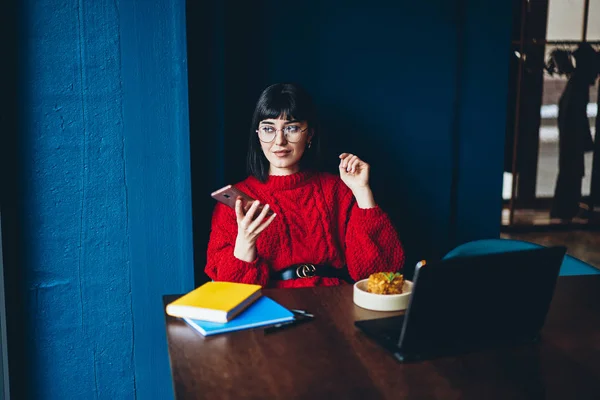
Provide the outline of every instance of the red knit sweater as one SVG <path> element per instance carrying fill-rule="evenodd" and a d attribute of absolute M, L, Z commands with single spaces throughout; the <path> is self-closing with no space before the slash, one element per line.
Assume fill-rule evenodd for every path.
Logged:
<path fill-rule="evenodd" d="M 208 247 L 206 272 L 212 280 L 251 283 L 275 287 L 334 286 L 345 282 L 336 278 L 311 277 L 284 281 L 269 280 L 269 271 L 277 271 L 297 263 L 313 263 L 341 268 L 346 265 L 353 280 L 365 279 L 374 272 L 399 271 L 404 265 L 404 252 L 396 232 L 387 215 L 378 207 L 363 209 L 358 207 L 351 191 L 338 176 L 323 173 L 300 172 L 286 176 L 270 176 L 265 184 L 251 176 L 235 186 L 270 207 L 277 215 L 274 220 L 257 238 L 257 259 L 250 263 L 237 259 L 233 254 L 238 229 L 234 210 L 220 203 L 214 209 L 211 233 Z"/>

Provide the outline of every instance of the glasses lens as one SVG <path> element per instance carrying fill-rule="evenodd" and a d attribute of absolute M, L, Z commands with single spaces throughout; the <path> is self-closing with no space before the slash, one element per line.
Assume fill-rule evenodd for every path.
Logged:
<path fill-rule="evenodd" d="M 293 125 L 285 127 L 285 133 L 287 140 L 291 142 L 295 142 L 299 141 L 301 136 L 302 132 L 301 128 L 298 126 Z"/>
<path fill-rule="evenodd" d="M 301 130 L 299 126 L 298 126 L 293 125 L 285 127 L 285 129 L 286 133 L 291 134 L 295 133 L 299 133 Z"/>
<path fill-rule="evenodd" d="M 275 128 L 267 126 L 264 126 L 259 128 L 259 139 L 262 141 L 267 142 L 271 142 L 275 138 L 276 134 Z"/>

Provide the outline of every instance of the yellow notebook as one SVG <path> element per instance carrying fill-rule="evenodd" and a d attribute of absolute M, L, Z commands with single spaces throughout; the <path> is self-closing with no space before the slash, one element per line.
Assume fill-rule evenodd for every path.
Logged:
<path fill-rule="evenodd" d="M 225 282 L 208 282 L 167 305 L 166 310 L 167 314 L 171 316 L 183 318 L 190 318 L 200 320 L 225 323 L 232 319 L 239 313 L 261 296 L 261 286 L 259 285 Z"/>

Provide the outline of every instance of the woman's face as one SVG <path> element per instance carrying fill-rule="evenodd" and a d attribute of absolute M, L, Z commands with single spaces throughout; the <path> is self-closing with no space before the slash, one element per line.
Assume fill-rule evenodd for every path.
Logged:
<path fill-rule="evenodd" d="M 281 116 L 276 119 L 267 119 L 260 122 L 258 128 L 258 134 L 262 150 L 270 164 L 269 174 L 274 175 L 289 175 L 300 171 L 300 161 L 306 148 L 312 137 L 308 130 L 308 125 L 306 121 L 286 120 L 285 116 Z"/>

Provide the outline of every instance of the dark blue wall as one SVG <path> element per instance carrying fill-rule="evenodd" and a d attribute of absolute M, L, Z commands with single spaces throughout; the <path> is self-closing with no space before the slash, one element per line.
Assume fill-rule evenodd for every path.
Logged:
<path fill-rule="evenodd" d="M 213 204 L 208 195 L 216 186 L 245 178 L 245 153 L 251 115 L 260 91 L 269 84 L 281 81 L 298 81 L 312 93 L 319 107 L 327 139 L 325 155 L 327 170 L 337 171 L 337 155 L 343 151 L 355 152 L 372 165 L 372 184 L 377 200 L 392 217 L 408 251 L 408 273 L 418 259 L 439 257 L 459 243 L 478 238 L 499 236 L 500 223 L 503 143 L 504 137 L 507 69 L 511 21 L 511 2 L 437 0 L 426 2 L 370 1 L 307 1 L 299 3 L 263 0 L 237 4 L 227 3 L 222 13 L 199 6 L 191 10 L 190 17 L 199 19 L 208 14 L 223 45 L 224 55 L 212 53 L 224 66 L 222 78 L 201 67 L 208 48 L 202 45 L 200 37 L 190 34 L 190 81 L 198 74 L 225 82 L 215 100 L 223 102 L 223 126 L 211 131 L 224 137 L 224 149 L 215 153 L 199 144 L 192 147 L 193 158 L 209 159 L 219 170 L 224 165 L 223 180 L 206 182 L 206 169 L 193 169 L 195 195 L 196 237 L 202 236 L 203 241 L 197 244 L 197 268 L 204 268 L 200 251 L 205 251 L 209 217 Z M 192 121 L 215 117 L 193 106 Z M 192 104 L 208 94 L 191 89 Z"/>
<path fill-rule="evenodd" d="M 514 4 L 520 8 L 519 2 L 506 2 L 467 0 L 464 2 L 463 15 L 464 23 L 460 32 L 462 47 L 461 66 L 459 75 L 460 87 L 457 115 L 456 158 L 457 162 L 452 224 L 450 239 L 451 247 L 474 239 L 498 237 L 500 227 L 500 215 L 502 207 L 502 190 L 506 110 L 508 87 L 508 66 L 510 47 L 512 8 Z"/>
<path fill-rule="evenodd" d="M 20 101 L 23 223 L 24 269 L 21 290 L 26 312 L 22 315 L 28 392 L 34 398 L 65 399 L 103 398 L 110 399 L 152 398 L 163 399 L 172 397 L 164 327 L 162 294 L 183 292 L 192 288 L 193 276 L 185 18 L 185 1 L 159 0 L 80 1 L 32 0 L 21 3 Z"/>
<path fill-rule="evenodd" d="M 5 336 L 0 340 L 4 340 L 6 336 L 18 337 L 22 334 L 17 323 L 22 315 L 21 308 L 16 303 L 15 299 L 19 298 L 20 293 L 16 284 L 19 280 L 19 242 L 18 197 L 18 178 L 16 173 L 18 163 L 17 144 L 18 140 L 17 115 L 17 106 L 16 101 L 18 90 L 16 81 L 17 69 L 17 9 L 15 1 L 5 1 L 0 14 L 0 35 L 3 45 L 3 61 L 0 65 L 0 188 L 1 249 L 0 270 L 0 280 L 0 296 L 6 296 L 0 299 L 0 329 Z M 0 387 L 0 399 L 7 399 L 6 393 L 11 385 L 4 380 L 8 373 L 8 369 L 5 361 L 9 354 L 6 346 L 2 351 L 2 373 Z M 22 354 L 22 341 L 11 341 L 11 351 L 18 355 Z M 22 371 L 22 364 L 16 356 L 10 368 L 16 372 Z M 1 345 L 7 345 L 4 341 Z"/>

